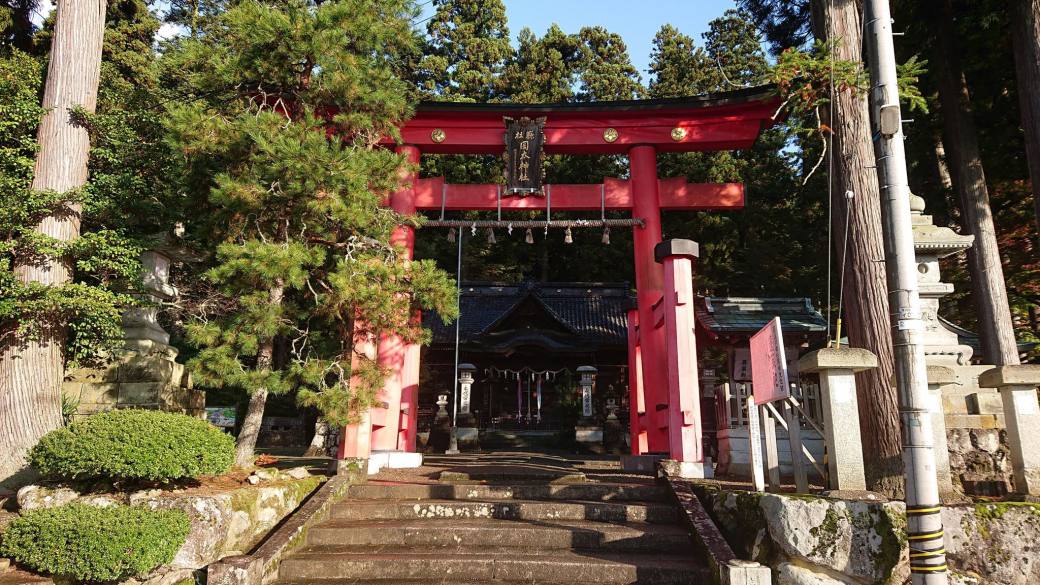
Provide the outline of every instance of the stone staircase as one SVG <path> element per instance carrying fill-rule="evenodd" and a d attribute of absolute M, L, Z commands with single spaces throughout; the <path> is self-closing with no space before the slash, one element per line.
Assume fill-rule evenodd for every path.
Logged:
<path fill-rule="evenodd" d="M 695 585 L 709 582 L 709 573 L 694 551 L 690 537 L 664 487 L 651 483 L 552 483 L 543 481 L 505 485 L 478 483 L 406 483 L 372 482 L 351 487 L 347 498 L 335 505 L 328 519 L 308 530 L 305 545 L 280 563 L 278 577 L 279 584 L 377 583 L 399 585 L 427 583 L 490 584 L 514 583 L 603 584 L 651 583 Z"/>

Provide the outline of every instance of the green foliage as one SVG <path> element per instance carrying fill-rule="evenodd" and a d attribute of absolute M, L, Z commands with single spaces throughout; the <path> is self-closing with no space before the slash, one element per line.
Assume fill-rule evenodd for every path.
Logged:
<path fill-rule="evenodd" d="M 190 524 L 187 514 L 180 510 L 156 510 L 118 505 L 104 508 L 75 503 L 57 507 L 30 511 L 12 521 L 6 528 L 0 541 L 0 554 L 36 571 L 81 582 L 114 582 L 145 574 L 157 567 L 170 562 L 189 534 Z"/>
<path fill-rule="evenodd" d="M 92 415 L 67 427 L 50 432 L 30 451 L 29 460 L 44 476 L 69 480 L 96 479 L 170 481 L 225 473 L 233 462 L 233 442 L 230 437 L 203 420 L 179 414 L 140 410 L 114 410 Z"/>
<path fill-rule="evenodd" d="M 801 114 L 812 112 L 821 106 L 829 104 L 831 92 L 840 93 L 848 91 L 856 92 L 865 91 L 869 79 L 861 63 L 833 58 L 833 49 L 821 40 L 814 44 L 812 51 L 804 51 L 796 49 L 786 49 L 778 56 L 777 63 L 772 72 L 772 80 L 791 111 Z"/>
<path fill-rule="evenodd" d="M 492 101 L 499 96 L 498 79 L 512 52 L 509 41 L 505 5 L 501 0 L 435 0 L 436 12 L 427 25 L 429 40 L 419 64 L 418 81 L 423 92 L 430 97 L 451 101 Z"/>
<path fill-rule="evenodd" d="M 159 138 L 161 126 L 150 107 L 156 102 L 154 36 L 160 24 L 139 0 L 121 0 L 108 5 L 97 113 L 72 112 L 74 119 L 88 129 L 92 142 L 88 184 L 67 194 L 31 191 L 38 124 L 44 112 L 39 105 L 45 73 L 45 57 L 37 58 L 14 49 L 0 50 L 0 93 L 6 97 L 0 105 L 0 292 L 0 337 L 6 343 L 25 343 L 56 327 L 65 327 L 68 333 L 64 349 L 69 366 L 98 364 L 122 344 L 121 312 L 136 303 L 133 297 L 140 271 L 138 260 L 141 250 L 155 243 L 155 234 L 169 227 L 179 198 L 168 196 L 168 154 Z M 36 226 L 47 216 L 64 213 L 74 205 L 81 207 L 81 237 L 64 243 L 37 233 Z M 57 261 L 69 267 L 73 282 L 51 286 L 23 282 L 16 275 L 20 269 Z M 33 35 L 31 45 L 44 49 L 50 46 L 50 28 Z"/>
<path fill-rule="evenodd" d="M 928 113 L 928 101 L 921 92 L 919 85 L 920 78 L 927 72 L 928 60 L 920 60 L 918 55 L 914 55 L 902 63 L 897 65 L 898 87 L 900 98 L 908 112 Z"/>
<path fill-rule="evenodd" d="M 200 27 L 203 34 L 174 42 L 165 58 L 171 80 L 195 97 L 170 106 L 167 142 L 184 157 L 179 180 L 193 192 L 205 195 L 197 204 L 204 211 L 189 235 L 196 247 L 215 250 L 204 277 L 208 288 L 186 332 L 199 351 L 189 364 L 200 383 L 213 387 L 281 393 L 297 390 L 301 402 L 320 407 L 330 422 L 343 425 L 371 402 L 384 374 L 355 342 L 393 332 L 410 341 L 422 341 L 426 335 L 413 319 L 415 309 L 436 309 L 450 319 L 456 312 L 453 282 L 430 262 L 410 262 L 389 240 L 396 225 L 414 221 L 382 206 L 387 196 L 397 188 L 404 161 L 391 150 L 376 146 L 386 136 L 393 136 L 411 110 L 407 85 L 395 75 L 399 60 L 413 50 L 410 31 L 411 3 L 403 1 L 344 0 L 317 4 L 296 0 L 276 5 L 247 1 L 235 5 Z M 288 359 L 273 363 L 275 342 L 287 347 Z"/>

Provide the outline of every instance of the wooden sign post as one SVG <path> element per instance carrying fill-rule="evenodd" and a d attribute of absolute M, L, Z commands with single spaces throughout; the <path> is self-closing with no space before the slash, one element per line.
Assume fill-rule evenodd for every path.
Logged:
<path fill-rule="evenodd" d="M 749 454 L 751 475 L 755 490 L 760 492 L 765 490 L 765 481 L 763 467 L 762 444 L 762 440 L 759 411 L 753 395 L 749 395 L 746 400 L 747 402 L 749 441 Z"/>

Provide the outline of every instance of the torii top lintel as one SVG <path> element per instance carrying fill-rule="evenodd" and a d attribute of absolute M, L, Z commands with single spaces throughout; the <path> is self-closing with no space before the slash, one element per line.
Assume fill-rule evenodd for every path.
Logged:
<path fill-rule="evenodd" d="M 662 152 L 710 151 L 750 148 L 762 131 L 774 123 L 779 100 L 772 85 L 729 92 L 684 98 L 580 103 L 536 104 L 424 102 L 417 107 L 415 116 L 401 128 L 402 143 L 417 146 L 425 154 L 500 154 L 503 150 L 504 117 L 545 117 L 545 151 L 551 154 L 624 154 L 635 145 L 649 145 Z"/>

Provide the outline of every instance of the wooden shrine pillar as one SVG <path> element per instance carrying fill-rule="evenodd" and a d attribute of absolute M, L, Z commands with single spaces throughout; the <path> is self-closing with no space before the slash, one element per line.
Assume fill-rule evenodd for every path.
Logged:
<path fill-rule="evenodd" d="M 635 273 L 640 331 L 639 340 L 642 362 L 642 389 L 645 397 L 647 445 L 649 452 L 664 453 L 669 451 L 668 425 L 667 365 L 663 328 L 655 327 L 653 307 L 662 297 L 664 282 L 664 270 L 654 259 L 654 248 L 662 240 L 659 195 L 655 147 L 647 145 L 636 145 L 629 150 L 630 173 L 632 186 L 632 216 L 645 221 L 643 227 L 633 227 L 633 238 Z"/>
<path fill-rule="evenodd" d="M 406 342 L 398 335 L 383 335 L 379 341 L 378 352 L 378 364 L 390 370 L 377 399 L 385 405 L 385 410 L 375 406 L 372 413 L 372 449 L 382 451 L 402 450 L 414 452 L 415 420 L 403 421 L 403 417 L 416 417 L 417 409 L 411 397 L 413 387 L 417 396 L 419 357 L 418 347 Z M 396 152 L 405 156 L 412 168 L 403 170 L 400 178 L 402 188 L 391 195 L 389 205 L 395 211 L 403 215 L 414 215 L 416 211 L 414 188 L 420 156 L 419 148 L 409 145 L 403 145 L 396 148 Z M 391 236 L 391 243 L 403 248 L 406 258 L 410 260 L 414 252 L 414 227 L 401 225 L 395 228 Z M 408 409 L 403 412 L 402 404 Z M 403 431 L 407 436 L 401 437 Z M 406 392 L 408 397 L 402 398 Z"/>
<path fill-rule="evenodd" d="M 664 331 L 667 357 L 669 457 L 674 463 L 672 473 L 687 478 L 711 477 L 711 470 L 705 466 L 703 451 L 694 313 L 693 264 L 699 253 L 697 243 L 690 240 L 671 239 L 656 245 L 655 260 L 663 264 L 665 279 L 665 290 L 662 303 L 663 325 L 658 328 Z"/>
<path fill-rule="evenodd" d="M 634 305 L 627 310 L 629 410 L 630 451 L 632 455 L 643 455 L 648 452 L 647 437 L 647 420 L 646 405 L 643 387 L 643 380 L 641 350 L 639 343 L 639 318 L 638 307 Z"/>
<path fill-rule="evenodd" d="M 336 473 L 350 473 L 352 465 L 360 465 L 361 469 L 366 469 L 372 448 L 372 434 L 371 409 L 361 412 L 358 422 L 348 425 L 343 429 L 337 450 Z M 352 357 L 352 368 L 356 368 L 362 363 L 362 359 L 374 360 L 377 356 L 377 347 L 372 335 L 367 329 L 367 324 L 355 320 L 353 338 L 353 345 L 356 351 Z M 350 381 L 351 392 L 356 392 L 361 382 L 359 376 L 353 376 Z M 366 357 L 361 358 L 358 353 Z"/>
<path fill-rule="evenodd" d="M 400 421 L 397 450 L 411 453 L 415 453 L 417 448 L 417 434 L 419 386 L 420 345 L 415 343 L 405 345 L 404 363 L 401 373 L 401 382 Z M 416 310 L 414 317 L 417 324 L 421 322 L 421 311 Z"/>

